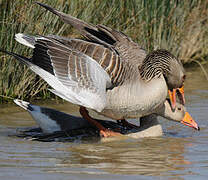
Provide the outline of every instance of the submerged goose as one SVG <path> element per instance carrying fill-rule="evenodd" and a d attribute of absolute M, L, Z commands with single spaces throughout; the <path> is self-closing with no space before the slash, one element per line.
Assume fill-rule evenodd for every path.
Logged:
<path fill-rule="evenodd" d="M 32 117 L 40 127 L 43 133 L 54 133 L 60 131 L 69 132 L 73 130 L 80 129 L 89 128 L 93 126 L 86 120 L 80 117 L 73 116 L 53 109 L 39 106 L 31 104 L 28 102 L 17 99 L 15 99 L 14 102 L 21 107 L 29 112 Z M 162 129 L 157 119 L 157 114 L 151 114 L 140 118 L 140 126 L 136 128 L 131 128 L 125 131 L 123 130 L 119 132 L 128 136 L 136 138 L 145 137 L 154 137 L 162 135 Z M 176 103 L 176 110 L 172 111 L 171 107 L 167 99 L 159 111 L 158 109 L 159 115 L 176 122 L 179 122 L 186 125 L 195 123 L 189 114 L 185 109 L 183 105 Z M 96 121 L 102 124 L 106 128 L 114 130 L 119 128 L 124 129 L 126 128 L 121 125 L 111 121 L 100 120 L 96 119 Z"/>
<path fill-rule="evenodd" d="M 166 98 L 168 90 L 171 98 L 172 109 L 174 110 L 176 102 L 175 94 L 177 89 L 182 105 L 185 102 L 182 88 L 185 78 L 184 69 L 180 60 L 175 57 L 169 52 L 165 50 L 157 50 L 148 54 L 137 44 L 124 34 L 103 25 L 93 26 L 69 15 L 67 15 L 39 2 L 38 4 L 57 15 L 66 23 L 70 24 L 80 31 L 86 40 L 76 39 L 69 39 L 57 36 L 37 36 L 37 37 L 20 34 L 16 34 L 16 40 L 24 45 L 34 49 L 32 58 L 28 58 L 12 53 L 4 51 L 6 53 L 12 55 L 25 64 L 33 71 L 40 76 L 54 89 L 50 90 L 55 94 L 64 99 L 75 104 L 80 105 L 80 112 L 82 116 L 97 127 L 101 129 L 100 133 L 106 137 L 113 134 L 93 120 L 88 114 L 86 108 L 90 108 L 107 117 L 116 120 L 123 120 L 127 118 L 135 118 L 142 117 L 155 112 L 156 109 L 163 104 Z"/>

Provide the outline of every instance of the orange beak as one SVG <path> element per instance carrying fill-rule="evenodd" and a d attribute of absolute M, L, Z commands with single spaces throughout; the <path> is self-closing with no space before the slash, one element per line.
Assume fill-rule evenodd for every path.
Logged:
<path fill-rule="evenodd" d="M 196 122 L 192 119 L 191 115 L 187 112 L 186 112 L 184 117 L 182 121 L 180 122 L 183 124 L 190 127 L 194 128 L 194 129 L 199 131 L 200 129 Z"/>
<path fill-rule="evenodd" d="M 170 99 L 170 102 L 172 110 L 175 110 L 176 106 L 176 89 L 171 90 L 173 91 L 169 90 L 168 91 Z"/>
<path fill-rule="evenodd" d="M 172 110 L 175 110 L 176 104 L 176 91 L 179 98 L 181 104 L 184 105 L 185 105 L 184 89 L 184 86 L 180 87 L 182 88 L 173 89 L 172 91 L 170 90 L 168 90 L 169 95 L 170 99 L 171 105 Z"/>

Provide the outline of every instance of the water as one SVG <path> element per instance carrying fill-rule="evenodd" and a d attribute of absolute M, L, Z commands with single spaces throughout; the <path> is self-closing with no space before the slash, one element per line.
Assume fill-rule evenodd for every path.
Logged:
<path fill-rule="evenodd" d="M 151 179 L 168 179 L 173 180 L 177 179 L 181 180 L 186 179 L 190 180 L 195 179 L 208 179 L 208 128 L 208 83 L 200 69 L 195 68 L 193 73 L 193 69 L 189 69 L 187 74 L 188 78 L 185 85 L 186 105 L 189 112 L 198 123 L 201 128 L 200 132 L 195 131 L 182 125 L 176 123 L 161 119 L 161 123 L 166 134 L 162 137 L 156 138 L 130 139 L 107 142 L 75 142 L 71 143 L 30 141 L 25 139 L 8 136 L 15 133 L 17 127 L 26 127 L 35 125 L 28 113 L 15 106 L 0 106 L 0 179 L 4 180 L 17 179 L 23 180 L 27 179 L 62 180 L 78 180 L 107 179 L 111 180 L 122 179 Z M 77 107 L 72 106 L 68 104 L 50 104 L 51 107 L 71 113 L 76 115 Z"/>

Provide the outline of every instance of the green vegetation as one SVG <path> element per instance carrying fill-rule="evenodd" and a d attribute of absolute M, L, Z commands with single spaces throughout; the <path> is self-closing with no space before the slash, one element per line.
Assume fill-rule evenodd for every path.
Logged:
<path fill-rule="evenodd" d="M 119 30 L 130 36 L 133 40 L 141 45 L 148 51 L 155 49 L 162 48 L 170 50 L 173 54 L 177 56 L 185 63 L 189 63 L 193 61 L 208 62 L 208 0 L 186 0 L 182 1 L 172 0 L 101 0 L 62 0 L 40 1 L 58 9 L 59 10 L 68 13 L 85 21 L 95 24 L 103 24 Z M 32 0 L 6 0 L 0 2 L 0 48 L 30 57 L 32 53 L 30 49 L 19 44 L 14 39 L 14 34 L 21 32 L 32 34 L 38 34 L 42 35 L 53 34 L 71 37 L 80 36 L 71 26 L 63 24 L 56 16 L 33 3 Z M 41 97 L 43 99 L 48 98 L 52 96 L 47 89 L 47 85 L 42 80 L 29 70 L 5 54 L 0 54 L 0 94 L 6 96 L 28 99 Z M 0 97 L 1 103 L 7 99 Z"/>

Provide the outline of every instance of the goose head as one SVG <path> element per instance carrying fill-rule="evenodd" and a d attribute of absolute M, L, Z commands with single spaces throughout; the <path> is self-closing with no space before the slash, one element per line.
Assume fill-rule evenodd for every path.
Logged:
<path fill-rule="evenodd" d="M 161 50 L 156 50 L 147 55 L 143 62 L 143 63 L 140 69 L 140 74 L 143 80 L 149 81 L 154 78 L 157 77 L 161 77 L 162 74 L 165 80 L 169 91 L 169 95 L 170 97 L 172 110 L 176 110 L 176 92 L 180 100 L 180 102 L 183 106 L 185 103 L 184 92 L 183 87 L 186 75 L 185 76 L 185 71 L 182 64 L 180 60 L 178 59 L 168 51 L 167 50 L 159 49 Z"/>
<path fill-rule="evenodd" d="M 162 106 L 163 107 L 159 107 L 157 111 L 157 114 L 169 120 L 181 123 L 185 125 L 193 128 L 197 130 L 200 130 L 199 126 L 197 124 L 193 119 L 190 114 L 186 111 L 186 109 L 182 104 L 176 103 L 176 107 L 174 111 L 173 112 L 171 105 L 170 106 L 170 101 L 171 100 L 167 99 Z"/>

